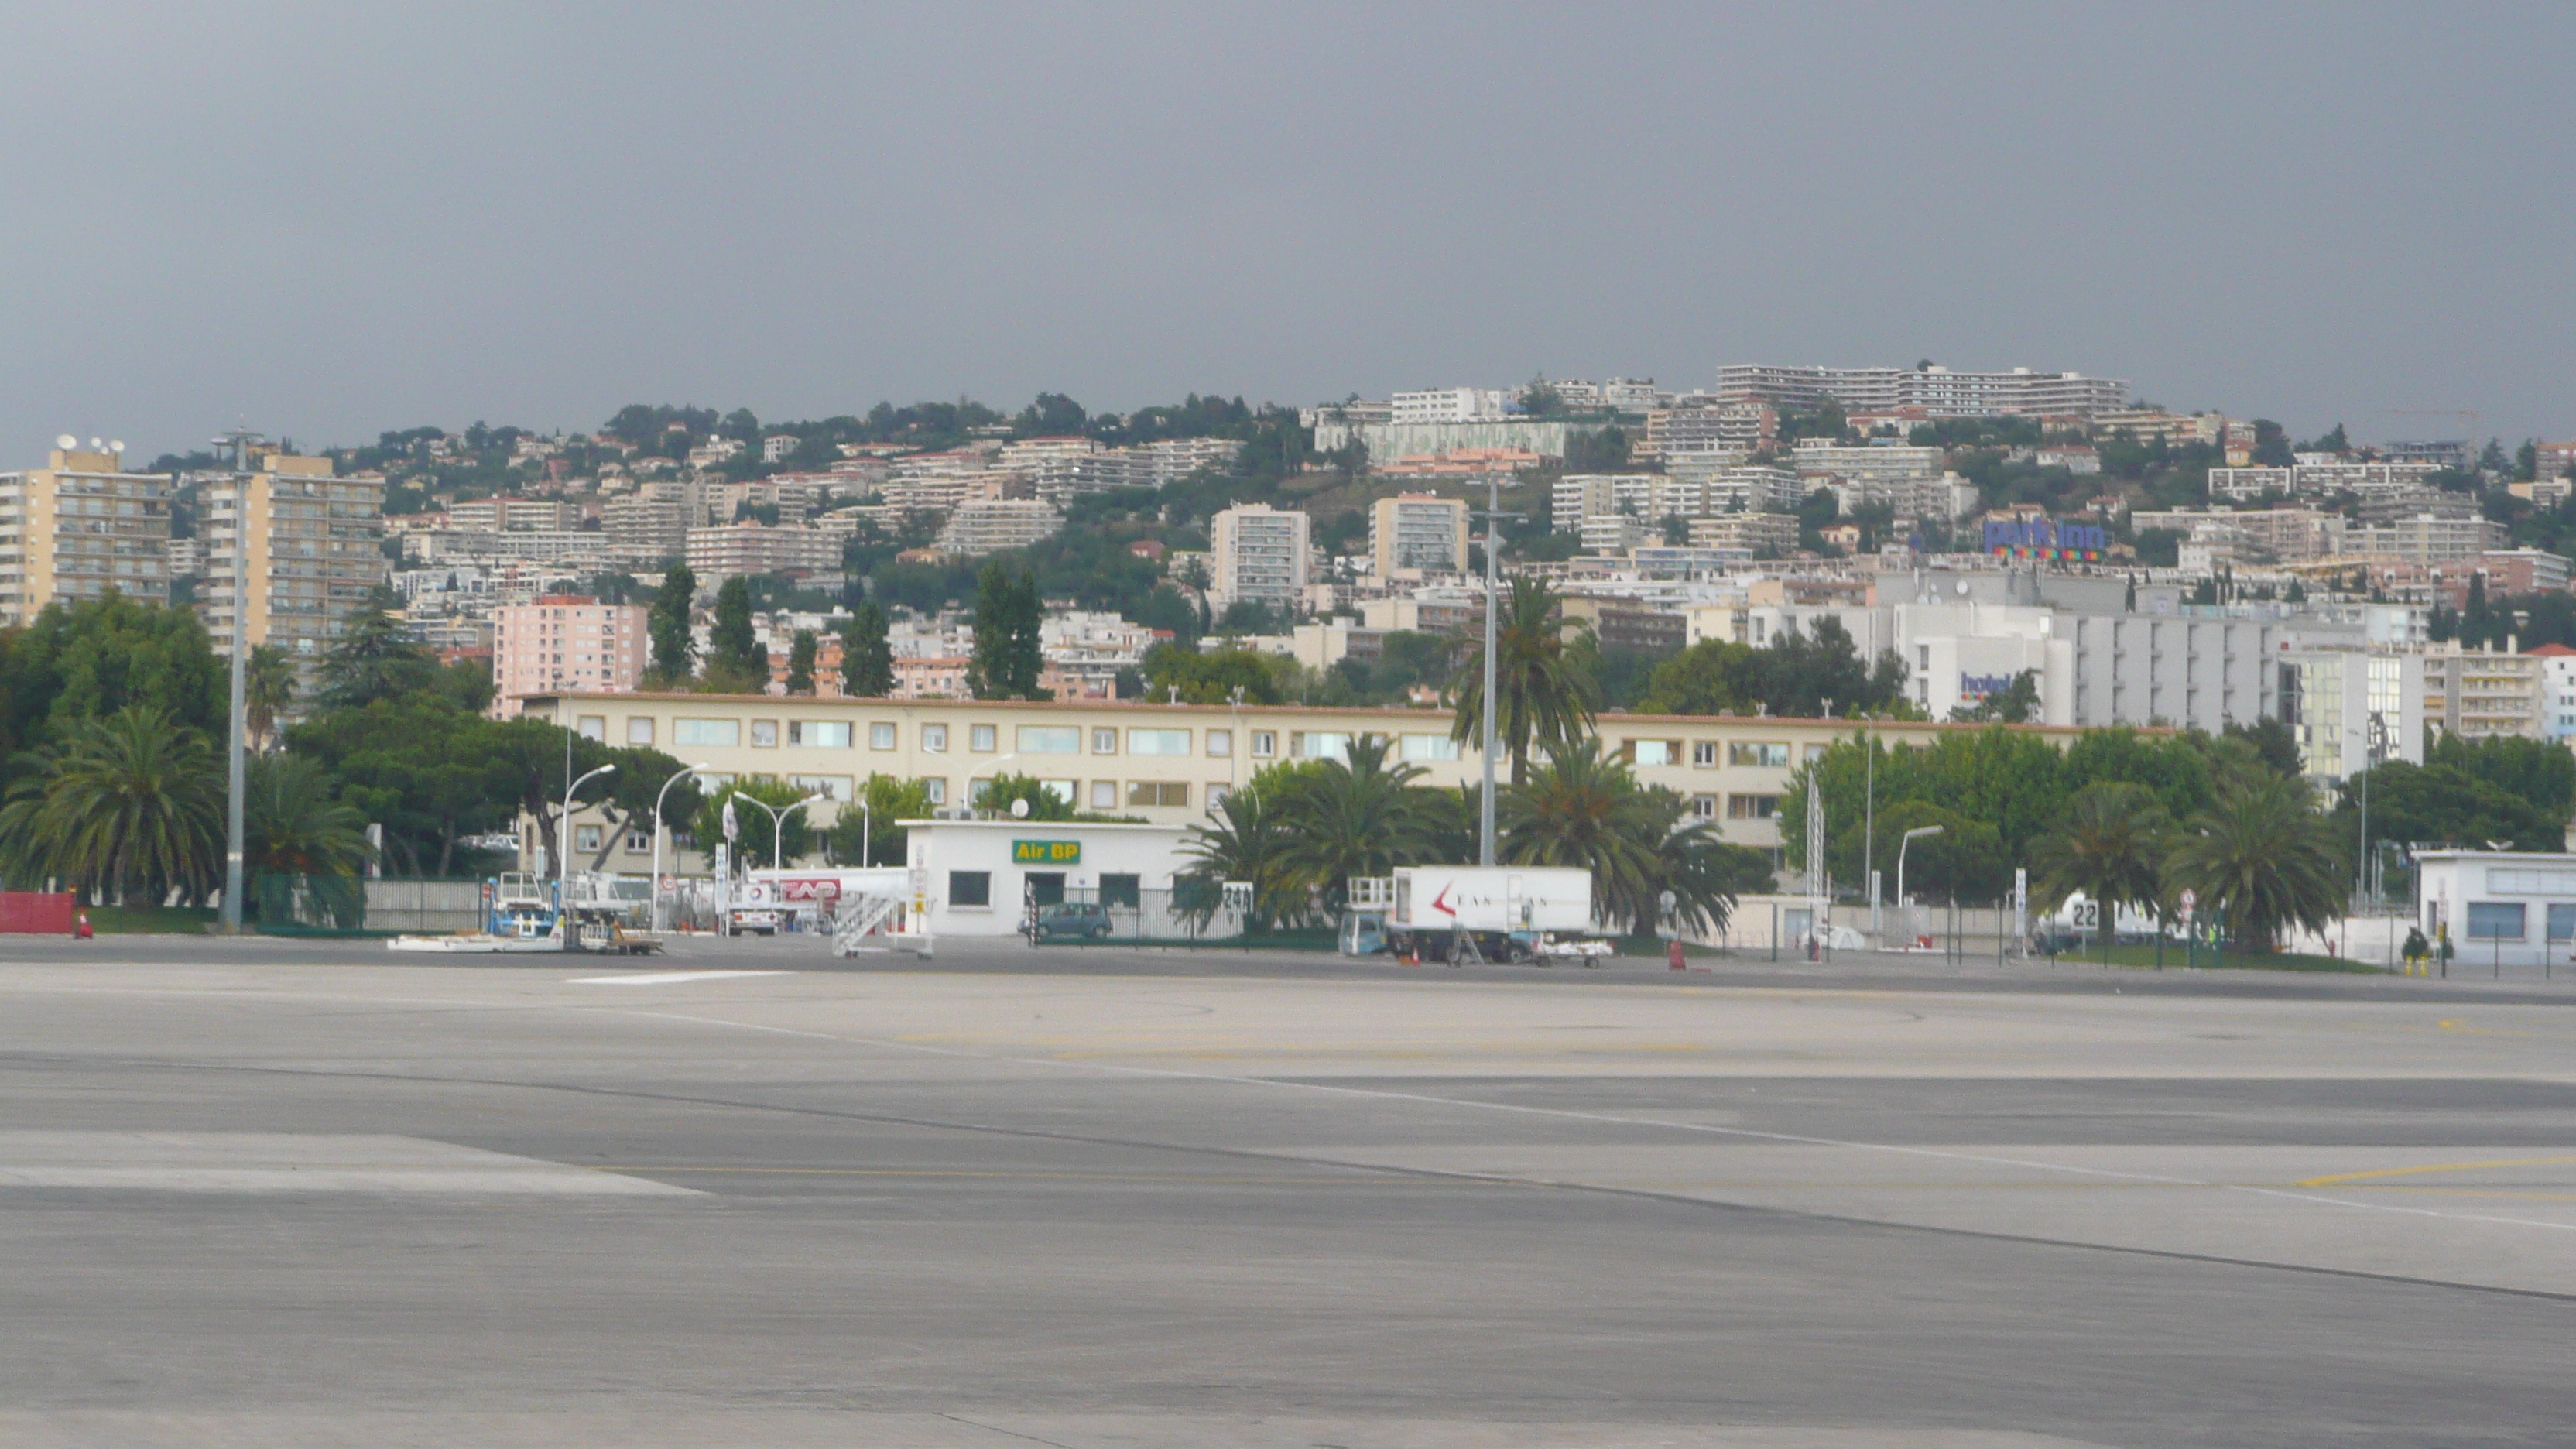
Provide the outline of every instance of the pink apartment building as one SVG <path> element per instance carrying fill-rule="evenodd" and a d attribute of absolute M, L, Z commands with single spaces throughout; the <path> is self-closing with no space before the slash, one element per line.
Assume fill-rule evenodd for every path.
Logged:
<path fill-rule="evenodd" d="M 519 695 L 578 689 L 619 692 L 636 690 L 649 655 L 646 607 L 606 605 L 589 596 L 553 595 L 495 610 L 493 639 L 494 715 L 507 718 L 520 712 Z"/>

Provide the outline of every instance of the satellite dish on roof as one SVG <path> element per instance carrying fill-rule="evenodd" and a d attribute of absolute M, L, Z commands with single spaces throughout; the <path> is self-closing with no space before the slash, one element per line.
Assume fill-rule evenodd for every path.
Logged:
<path fill-rule="evenodd" d="M 125 450 L 125 444 L 120 440 L 109 440 L 108 447 L 110 451 L 121 455 Z"/>
<path fill-rule="evenodd" d="M 76 449 L 79 441 L 75 435 L 64 434 L 58 436 L 55 442 L 57 448 L 64 450 Z"/>

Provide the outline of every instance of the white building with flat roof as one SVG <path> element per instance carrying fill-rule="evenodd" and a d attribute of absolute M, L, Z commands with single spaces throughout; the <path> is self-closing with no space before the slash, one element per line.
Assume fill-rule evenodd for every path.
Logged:
<path fill-rule="evenodd" d="M 734 575 L 829 572 L 841 568 L 843 547 L 839 535 L 806 526 L 769 526 L 747 522 L 688 530 L 685 562 L 703 585 L 712 585 Z"/>
<path fill-rule="evenodd" d="M 1476 422 L 1507 417 L 1515 399 L 1507 390 L 1458 387 L 1393 393 L 1391 401 L 1391 421 L 1397 425 Z"/>
<path fill-rule="evenodd" d="M 1830 398 L 1848 414 L 1917 411 L 1932 418 L 2001 416 L 2090 417 L 2127 406 L 2126 382 L 2066 372 L 2037 372 L 2024 367 L 2002 372 L 1962 372 L 1939 366 L 1853 368 L 1735 365 L 1721 368 L 1717 392 L 1722 398 L 1759 400 L 1786 409 L 1811 410 Z"/>
<path fill-rule="evenodd" d="M 2414 854 L 2418 875 L 2417 923 L 2430 943 L 2448 941 L 2457 952 L 2454 969 L 2470 970 L 2480 966 L 2552 966 L 2576 962 L 2576 854 L 2432 849 Z"/>
<path fill-rule="evenodd" d="M 1893 443 L 1845 444 L 1823 439 L 1802 439 L 1793 448 L 1788 465 L 1802 476 L 1825 475 L 1852 479 L 1891 480 L 1939 476 L 1944 470 L 1945 451 L 1937 447 Z"/>
<path fill-rule="evenodd" d="M 969 559 L 1009 550 L 1026 548 L 1058 532 L 1064 519 L 1054 504 L 1040 499 L 969 499 L 956 505 L 935 544 L 941 552 Z"/>
<path fill-rule="evenodd" d="M 1291 610 L 1311 578 L 1310 519 L 1304 511 L 1278 510 L 1264 504 L 1245 503 L 1220 511 L 1213 520 L 1212 549 L 1214 568 L 1212 600 L 1219 609 L 1240 601 L 1256 601 L 1283 613 Z"/>

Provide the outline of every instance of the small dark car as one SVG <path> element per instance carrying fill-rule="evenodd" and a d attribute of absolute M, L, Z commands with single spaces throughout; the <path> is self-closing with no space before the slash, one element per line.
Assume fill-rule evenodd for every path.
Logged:
<path fill-rule="evenodd" d="M 1033 944 L 1056 939 L 1082 939 L 1105 940 L 1112 934 L 1112 924 L 1106 907 L 1095 903 L 1060 903 L 1039 907 L 1029 929 Z"/>

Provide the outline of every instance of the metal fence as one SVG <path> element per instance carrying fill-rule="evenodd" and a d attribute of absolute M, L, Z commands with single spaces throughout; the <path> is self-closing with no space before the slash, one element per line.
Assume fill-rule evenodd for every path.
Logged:
<path fill-rule="evenodd" d="M 436 934 L 480 931 L 485 923 L 481 881 L 476 880 L 387 878 L 364 881 L 363 925 L 366 930 L 418 934 Z"/>
<path fill-rule="evenodd" d="M 1875 920 L 1867 904 L 1849 901 L 1832 904 L 1826 913 L 1829 930 L 1818 930 L 1811 899 L 1801 894 L 1741 897 L 1723 928 L 1687 938 L 1744 955 L 1789 959 L 1814 955 L 1819 960 L 1838 954 L 1872 948 L 1939 956 L 1950 960 L 2005 959 L 2021 951 L 2015 915 L 2008 903 L 1938 903 L 1880 907 Z"/>
<path fill-rule="evenodd" d="M 1160 942 L 1231 941 L 1243 933 L 1241 912 L 1228 908 L 1213 886 L 1201 889 L 1194 883 L 1175 888 L 1147 888 L 1103 894 L 1098 888 L 1068 888 L 1063 892 L 1062 903 L 1083 906 L 1098 905 L 1105 908 L 1110 940 Z"/>
<path fill-rule="evenodd" d="M 245 897 L 257 931 L 282 935 L 430 934 L 481 930 L 485 923 L 482 881 L 470 879 L 363 878 L 255 872 L 246 884 Z"/>
<path fill-rule="evenodd" d="M 317 876 L 256 872 L 247 881 L 246 898 L 260 933 L 284 935 L 345 935 L 365 932 L 366 907 L 365 882 L 355 876 Z"/>

